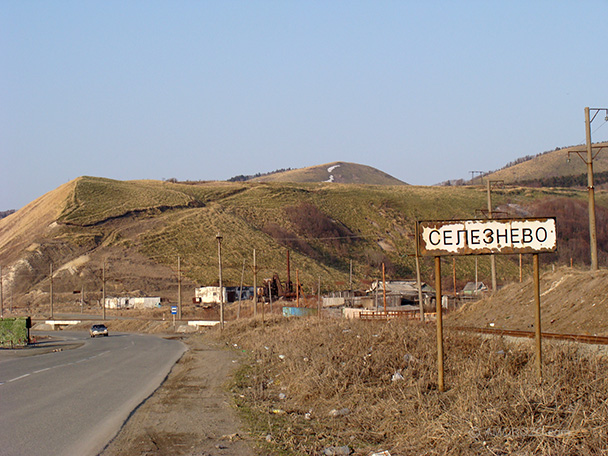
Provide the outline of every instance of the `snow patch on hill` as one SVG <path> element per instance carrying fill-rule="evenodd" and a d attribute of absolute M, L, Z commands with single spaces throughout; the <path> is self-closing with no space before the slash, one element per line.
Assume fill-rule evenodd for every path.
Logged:
<path fill-rule="evenodd" d="M 329 179 L 324 182 L 330 182 L 330 183 L 335 181 L 335 179 L 332 173 L 335 169 L 341 166 L 340 164 L 329 167 L 327 170 L 329 174 L 330 172 Z"/>

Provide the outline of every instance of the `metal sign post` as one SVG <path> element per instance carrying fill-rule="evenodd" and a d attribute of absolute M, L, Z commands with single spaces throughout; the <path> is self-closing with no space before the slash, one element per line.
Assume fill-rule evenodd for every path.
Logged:
<path fill-rule="evenodd" d="M 542 380 L 542 345 L 541 328 L 540 285 L 539 257 L 537 253 L 533 253 L 533 258 L 534 291 L 535 301 L 535 330 L 536 352 L 536 361 L 539 380 Z"/>
<path fill-rule="evenodd" d="M 444 392 L 443 328 L 441 300 L 441 256 L 445 255 L 516 254 L 533 253 L 534 267 L 535 318 L 536 344 L 536 359 L 539 379 L 542 379 L 541 325 L 539 253 L 557 251 L 557 235 L 555 218 L 533 218 L 527 219 L 433 221 L 417 222 L 417 252 L 422 255 L 435 257 L 436 306 L 437 312 L 438 390 Z"/>
<path fill-rule="evenodd" d="M 176 328 L 176 320 L 175 320 L 178 309 L 177 306 L 171 306 L 171 313 L 173 318 L 173 322 L 174 332 Z"/>
<path fill-rule="evenodd" d="M 444 362 L 443 339 L 442 303 L 441 265 L 441 256 L 435 256 L 435 277 L 436 297 L 435 295 L 436 305 L 437 343 L 438 361 L 438 388 L 442 393 L 444 390 Z"/>

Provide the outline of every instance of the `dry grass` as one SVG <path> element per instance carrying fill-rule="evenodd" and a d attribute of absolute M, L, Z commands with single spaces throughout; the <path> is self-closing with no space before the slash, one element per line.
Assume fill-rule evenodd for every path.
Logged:
<path fill-rule="evenodd" d="M 76 180 L 73 194 L 59 219 L 63 222 L 78 225 L 92 225 L 133 212 L 153 211 L 166 207 L 186 207 L 192 202 L 193 198 L 158 181 L 118 181 L 109 179 L 89 177 L 83 177 Z"/>
<path fill-rule="evenodd" d="M 578 157 L 576 153 L 572 153 L 570 162 L 567 160 L 568 156 L 568 152 L 572 148 L 565 148 L 553 151 L 537 156 L 530 160 L 503 169 L 490 174 L 489 178 L 493 180 L 499 179 L 503 180 L 507 183 L 536 179 L 540 176 L 544 177 L 576 175 L 586 173 L 586 167 L 585 162 Z M 594 169 L 595 173 L 604 172 L 608 170 L 608 156 L 605 154 L 599 154 L 594 159 Z M 606 146 L 608 143 L 599 143 L 594 146 Z M 581 155 L 585 156 L 584 151 Z"/>
<path fill-rule="evenodd" d="M 228 325 L 221 336 L 230 344 L 251 354 L 251 363 L 237 378 L 236 395 L 240 410 L 249 418 L 253 434 L 263 439 L 269 433 L 273 439 L 267 451 L 277 454 L 320 454 L 326 447 L 349 445 L 356 454 L 367 455 L 375 451 L 388 450 L 394 455 L 429 455 L 512 454 L 567 455 L 604 454 L 608 445 L 608 379 L 605 375 L 608 359 L 597 355 L 587 355 L 570 346 L 545 346 L 544 382 L 538 383 L 532 345 L 515 345 L 500 339 L 488 339 L 447 331 L 446 336 L 446 393 L 438 393 L 436 383 L 436 355 L 434 327 L 415 324 L 306 319 L 273 319 L 262 325 L 259 319 Z M 331 411 L 349 410 L 333 417 Z M 403 379 L 392 381 L 397 372 Z"/>

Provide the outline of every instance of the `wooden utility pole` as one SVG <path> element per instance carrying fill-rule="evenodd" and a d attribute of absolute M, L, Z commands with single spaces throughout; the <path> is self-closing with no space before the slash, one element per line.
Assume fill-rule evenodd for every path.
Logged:
<path fill-rule="evenodd" d="M 585 106 L 586 143 L 587 153 L 587 161 L 586 159 L 588 178 L 588 201 L 589 223 L 591 259 L 591 270 L 598 270 L 598 256 L 597 245 L 596 220 L 594 186 L 593 163 L 593 155 L 591 137 L 591 131 L 590 108 Z"/>
<path fill-rule="evenodd" d="M 271 288 L 272 282 L 269 282 L 268 285 L 268 292 L 269 298 L 270 312 L 272 316 L 273 311 L 272 292 L 272 286 Z"/>
<path fill-rule="evenodd" d="M 297 307 L 300 307 L 300 288 L 299 273 L 299 269 L 296 269 L 296 293 L 297 303 Z"/>
<path fill-rule="evenodd" d="M 182 320 L 182 303 L 181 282 L 181 259 L 179 255 L 178 256 L 177 272 L 178 286 L 178 314 L 177 316 L 178 320 Z"/>
<path fill-rule="evenodd" d="M 495 292 L 497 287 L 496 278 L 496 266 L 495 257 L 493 254 L 490 256 L 491 268 L 492 292 Z M 492 209 L 491 191 L 491 187 L 492 181 L 488 179 L 487 184 L 487 198 L 488 218 L 491 219 L 493 218 Z"/>
<path fill-rule="evenodd" d="M 224 330 L 224 293 L 223 289 L 222 268 L 221 245 L 223 238 L 219 232 L 216 236 L 218 243 L 218 255 L 219 277 L 220 304 L 220 328 Z"/>
<path fill-rule="evenodd" d="M 54 312 L 53 291 L 53 263 L 50 263 L 50 294 L 49 292 L 50 298 L 50 319 L 54 319 Z"/>
<path fill-rule="evenodd" d="M 0 318 L 2 318 L 4 317 L 3 312 L 4 307 L 3 300 L 3 285 L 2 272 L 2 268 L 0 265 Z"/>
<path fill-rule="evenodd" d="M 253 291 L 254 317 L 257 317 L 257 272 L 256 253 L 256 249 L 253 249 Z"/>
<path fill-rule="evenodd" d="M 245 259 L 243 259 L 243 263 L 241 279 L 240 283 L 239 294 L 239 299 L 237 311 L 237 319 L 240 319 L 241 307 L 242 298 L 243 286 L 244 279 L 245 265 Z"/>
<path fill-rule="evenodd" d="M 106 318 L 106 278 L 105 276 L 106 262 L 104 258 L 102 269 L 102 319 L 105 320 Z"/>
<path fill-rule="evenodd" d="M 585 107 L 586 146 L 585 148 L 586 158 L 582 155 L 582 150 L 578 148 L 570 148 L 568 152 L 568 163 L 570 160 L 570 154 L 575 153 L 584 161 L 587 167 L 588 181 L 588 201 L 589 223 L 590 243 L 591 265 L 591 270 L 598 270 L 598 257 L 597 244 L 596 221 L 595 199 L 594 186 L 593 163 L 594 157 L 605 147 L 596 147 L 597 151 L 594 156 L 591 134 L 591 124 L 599 112 L 604 111 L 606 115 L 605 119 L 608 123 L 608 108 L 593 108 Z M 593 111 L 593 117 L 590 116 L 590 111 Z"/>
<path fill-rule="evenodd" d="M 261 306 L 262 322 L 264 325 L 265 321 L 265 299 L 262 294 Z M 263 283 L 261 287 L 263 290 Z"/>
<path fill-rule="evenodd" d="M 288 293 L 292 293 L 293 291 L 292 285 L 290 277 L 290 252 L 288 249 L 287 251 L 286 259 L 287 263 L 287 273 L 286 292 Z"/>
<path fill-rule="evenodd" d="M 383 296 L 384 310 L 385 315 L 387 311 L 386 291 L 386 287 L 385 270 L 385 263 L 382 263 L 382 268 L 383 288 Z"/>
<path fill-rule="evenodd" d="M 318 308 L 318 317 L 321 318 L 321 311 L 322 307 L 321 302 L 321 276 L 318 276 L 318 300 L 317 304 Z"/>

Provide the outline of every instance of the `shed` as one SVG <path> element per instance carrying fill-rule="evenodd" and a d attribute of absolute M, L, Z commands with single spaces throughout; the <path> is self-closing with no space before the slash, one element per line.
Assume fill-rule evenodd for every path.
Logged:
<path fill-rule="evenodd" d="M 463 289 L 463 295 L 466 296 L 470 297 L 478 295 L 478 294 L 483 292 L 488 291 L 488 287 L 482 282 L 468 282 Z"/>

